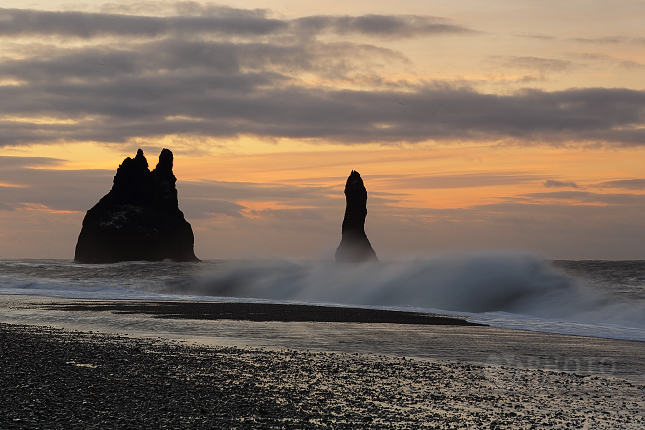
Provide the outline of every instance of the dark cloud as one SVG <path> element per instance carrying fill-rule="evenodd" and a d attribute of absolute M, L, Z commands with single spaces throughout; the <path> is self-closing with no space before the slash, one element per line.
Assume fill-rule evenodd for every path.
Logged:
<path fill-rule="evenodd" d="M 0 65 L 0 76 L 32 84 L 40 84 L 49 97 L 61 96 L 74 97 L 87 93 L 89 83 L 122 90 L 116 96 L 133 95 L 140 98 L 144 94 L 133 94 L 131 89 L 166 86 L 155 94 L 151 89 L 147 94 L 152 96 L 169 95 L 168 91 L 183 92 L 188 91 L 187 84 L 201 91 L 203 87 L 228 94 L 257 90 L 259 86 L 275 88 L 291 78 L 284 73 L 307 72 L 337 78 L 359 68 L 365 73 L 380 61 L 387 62 L 406 62 L 407 58 L 396 52 L 371 45 L 358 45 L 346 43 L 309 43 L 280 45 L 272 44 L 189 41 L 174 39 L 163 40 L 132 45 L 127 49 L 98 49 L 94 48 L 68 49 L 51 49 L 47 52 L 40 52 L 29 59 L 5 60 Z M 57 87 L 49 86 L 59 82 Z"/>
<path fill-rule="evenodd" d="M 119 3 L 107 3 L 100 5 L 99 9 L 101 13 L 114 14 L 139 15 L 173 16 L 173 15 L 190 16 L 198 15 L 205 16 L 219 16 L 223 17 L 236 16 L 263 18 L 269 15 L 269 11 L 265 9 L 241 9 L 213 3 L 202 3 L 195 1 L 181 1 L 177 2 L 167 1 L 145 1 L 143 2 Z"/>
<path fill-rule="evenodd" d="M 0 9 L 0 36 L 35 36 L 39 35 L 75 37 L 87 39 L 107 36 L 130 37 L 159 37 L 169 35 L 189 35 L 204 34 L 254 36 L 270 34 L 285 30 L 289 24 L 284 21 L 268 18 L 262 13 L 237 10 L 240 14 L 233 14 L 231 8 L 221 8 L 216 11 L 226 11 L 230 13 L 201 16 L 173 16 L 167 17 L 122 15 L 68 11 L 57 12 L 22 9 Z"/>
<path fill-rule="evenodd" d="M 645 144 L 645 91 L 611 88 L 582 88 L 560 91 L 523 90 L 509 94 L 484 94 L 466 86 L 429 82 L 412 83 L 387 81 L 381 78 L 382 68 L 410 64 L 402 54 L 376 45 L 345 42 L 325 42 L 314 36 L 322 32 L 341 31 L 396 37 L 462 31 L 440 18 L 407 16 L 311 17 L 287 22 L 268 18 L 267 12 L 178 3 L 163 6 L 183 15 L 157 16 L 90 14 L 75 12 L 51 12 L 1 9 L 0 33 L 12 36 L 42 31 L 41 45 L 26 45 L 20 56 L 4 59 L 0 64 L 0 80 L 15 82 L 0 86 L 0 146 L 42 143 L 93 141 L 130 144 L 135 139 L 154 139 L 169 135 L 205 138 L 233 138 L 243 135 L 330 141 L 344 144 L 482 140 L 536 144 L 599 144 L 630 146 Z M 540 72 L 566 70 L 574 64 L 566 60 L 508 56 L 502 60 Z M 53 35 L 105 36 L 112 31 L 126 37 L 115 42 L 113 38 L 97 39 L 90 45 L 59 45 Z M 231 28 L 246 37 L 219 36 Z M 352 89 L 338 89 L 337 83 L 348 84 Z"/>
<path fill-rule="evenodd" d="M 552 180 L 550 179 L 545 181 L 543 185 L 546 187 L 565 188 L 578 188 L 578 186 L 575 182 L 569 181 L 564 181 Z"/>
<path fill-rule="evenodd" d="M 103 82 L 38 82 L 31 85 L 0 87 L 0 114 L 21 116 L 48 116 L 77 122 L 40 124 L 6 120 L 0 122 L 3 129 L 0 145 L 60 141 L 82 141 L 125 142 L 136 137 L 151 138 L 172 134 L 229 138 L 245 134 L 275 138 L 320 139 L 350 143 L 375 142 L 418 142 L 428 140 L 513 140 L 523 143 L 563 143 L 596 142 L 627 146 L 643 145 L 645 141 L 645 91 L 594 88 L 549 92 L 537 90 L 526 90 L 508 95 L 482 94 L 468 88 L 427 86 L 406 92 L 393 90 L 359 91 L 308 88 L 296 85 L 273 86 L 269 74 L 252 73 L 236 74 L 236 78 L 223 74 L 187 71 L 151 77 L 128 76 Z"/>
<path fill-rule="evenodd" d="M 295 20 L 295 24 L 300 31 L 317 33 L 327 31 L 339 34 L 357 34 L 393 38 L 415 37 L 440 34 L 459 34 L 474 33 L 474 31 L 453 23 L 447 19 L 435 17 L 411 15 L 377 15 L 372 14 L 355 17 L 351 16 L 336 17 L 332 16 L 314 16 L 302 18 Z"/>
<path fill-rule="evenodd" d="M 109 36 L 150 38 L 172 35 L 192 36 L 202 34 L 244 36 L 260 36 L 280 34 L 299 35 L 328 32 L 343 34 L 350 33 L 392 38 L 416 37 L 439 34 L 465 34 L 473 31 L 443 18 L 425 16 L 405 15 L 323 16 L 316 16 L 287 20 L 269 18 L 266 10 L 248 10 L 217 6 L 206 7 L 199 5 L 183 8 L 179 5 L 174 16 L 148 16 L 105 13 L 94 13 L 70 11 L 57 12 L 21 9 L 0 9 L 0 36 L 23 36 L 50 35 L 82 38 L 86 39 Z M 130 8 L 126 5 L 113 10 L 125 12 L 146 11 L 142 9 Z"/>
<path fill-rule="evenodd" d="M 86 211 L 111 189 L 114 171 L 98 170 L 56 170 L 41 168 L 16 168 L 0 171 L 0 183 L 12 184 L 12 187 L 0 187 L 0 200 L 14 208 L 19 208 L 31 205 L 41 205 L 53 210 L 64 211 Z M 37 165 L 41 163 L 36 159 L 33 164 Z"/>
<path fill-rule="evenodd" d="M 9 156 L 0 156 L 0 168 L 5 171 L 16 169 L 21 169 L 27 167 L 36 167 L 53 166 L 61 164 L 65 160 L 47 157 L 31 157 Z"/>
<path fill-rule="evenodd" d="M 645 179 L 630 179 L 628 180 L 620 180 L 608 181 L 597 184 L 596 186 L 602 188 L 616 188 L 634 190 L 640 190 L 645 189 Z"/>

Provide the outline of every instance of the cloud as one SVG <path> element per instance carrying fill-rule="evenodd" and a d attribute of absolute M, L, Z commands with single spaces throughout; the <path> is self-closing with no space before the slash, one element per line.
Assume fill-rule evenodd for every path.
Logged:
<path fill-rule="evenodd" d="M 618 58 L 602 53 L 585 53 L 570 53 L 569 55 L 576 58 L 609 64 L 619 68 L 635 70 L 645 68 L 645 65 L 636 61 L 629 59 L 622 58 Z"/>
<path fill-rule="evenodd" d="M 620 180 L 608 181 L 597 184 L 596 187 L 605 188 L 617 188 L 633 190 L 640 190 L 645 189 L 645 179 L 631 179 L 629 180 Z"/>
<path fill-rule="evenodd" d="M 637 70 L 641 69 L 645 69 L 645 64 L 641 63 L 631 60 L 623 60 L 618 62 L 619 67 L 621 67 L 627 69 Z"/>
<path fill-rule="evenodd" d="M 458 208 L 418 208 L 394 204 L 396 195 L 385 192 L 369 192 L 367 225 L 368 235 L 383 259 L 398 258 L 409 254 L 473 249 L 484 243 L 491 247 L 529 248 L 563 258 L 631 258 L 639 253 L 633 247 L 626 250 L 634 240 L 640 247 L 643 242 L 638 232 L 645 231 L 641 215 L 645 206 L 645 196 L 633 194 L 605 194 L 574 191 L 560 191 L 553 193 L 533 193 L 502 199 L 497 203 Z M 302 186 L 281 183 L 263 184 L 248 182 L 201 181 L 178 181 L 179 205 L 195 229 L 198 255 L 203 258 L 250 258 L 248 255 L 303 258 L 331 258 L 339 241 L 344 205 L 341 176 L 338 187 Z M 83 170 L 67 171 L 43 167 L 43 160 L 22 157 L 12 170 L 0 169 L 0 184 L 10 179 L 21 188 L 0 186 L 0 216 L 18 226 L 11 234 L 40 246 L 44 239 L 56 236 L 57 258 L 70 258 L 84 212 L 110 190 L 114 170 Z M 521 172 L 493 173 L 488 178 L 485 174 L 425 176 L 418 185 L 423 187 L 424 181 L 438 181 L 433 186 L 463 181 L 459 186 L 476 186 L 476 180 L 505 183 L 542 180 L 527 173 L 525 178 Z M 365 176 L 371 185 L 380 180 L 379 188 L 386 183 L 386 176 Z M 2 251 L 13 256 L 17 251 L 13 246 Z M 404 182 L 407 178 L 401 176 L 388 179 Z M 76 211 L 72 213 L 49 213 L 50 209 L 56 211 Z M 410 178 L 412 187 L 418 178 Z M 40 166 L 35 169 L 20 166 Z"/>
<path fill-rule="evenodd" d="M 645 43 L 645 37 L 635 37 L 613 36 L 605 36 L 607 37 L 593 38 L 570 38 L 569 40 L 576 42 L 590 44 L 618 44 L 622 43 L 629 44 L 641 44 Z"/>
<path fill-rule="evenodd" d="M 36 169 L 17 167 L 9 169 L 1 169 L 0 174 L 0 183 L 8 183 L 15 186 L 9 187 L 0 187 L 0 201 L 4 202 L 14 208 L 23 208 L 30 205 L 43 206 L 53 210 L 83 212 L 93 206 L 111 188 L 114 171 L 100 170 L 56 170 L 41 168 Z M 36 159 L 33 164 L 42 163 Z"/>
<path fill-rule="evenodd" d="M 58 211 L 85 212 L 98 202 L 111 188 L 115 170 L 66 170 L 43 168 L 57 164 L 61 160 L 38 157 L 0 157 L 0 184 L 10 184 L 11 186 L 0 185 L 0 201 L 4 210 L 38 207 Z M 203 219 L 221 216 L 237 218 L 252 216 L 276 216 L 275 212 L 255 211 L 246 206 L 256 204 L 268 204 L 281 210 L 303 210 L 304 206 L 318 210 L 335 206 L 343 197 L 342 192 L 328 187 L 302 186 L 276 183 L 272 184 L 214 181 L 183 181 L 180 177 L 177 184 L 180 206 L 188 219 Z M 40 167 L 35 169 L 30 166 Z"/>
<path fill-rule="evenodd" d="M 411 220 L 416 219 L 422 221 L 423 219 L 435 221 L 461 223 L 511 223 L 515 224 L 521 222 L 527 224 L 538 222 L 552 225 L 554 219 L 564 218 L 575 219 L 581 219 L 592 216 L 601 218 L 611 216 L 617 216 L 617 218 L 630 219 L 624 215 L 632 211 L 642 211 L 642 206 L 626 205 L 573 204 L 564 200 L 552 200 L 548 202 L 543 201 L 538 204 L 530 199 L 519 200 L 515 200 L 471 206 L 464 208 L 448 208 L 444 209 L 432 208 L 407 208 L 406 212 L 397 216 L 407 216 Z"/>
<path fill-rule="evenodd" d="M 513 68 L 536 71 L 542 74 L 549 72 L 563 72 L 571 69 L 576 65 L 573 61 L 567 60 L 556 59 L 525 56 L 506 56 L 504 57 L 491 57 L 491 60 L 506 68 Z"/>
<path fill-rule="evenodd" d="M 406 15 L 320 16 L 313 16 L 289 20 L 269 18 L 268 11 L 260 9 L 249 10 L 220 6 L 205 7 L 196 3 L 193 8 L 176 6 L 174 16 L 149 16 L 106 13 L 94 13 L 71 11 L 57 12 L 22 9 L 0 9 L 0 36 L 23 36 L 52 35 L 90 39 L 109 36 L 155 38 L 172 35 L 193 36 L 203 34 L 251 37 L 281 34 L 315 34 L 327 32 L 342 34 L 349 33 L 392 38 L 404 38 L 443 34 L 468 34 L 474 31 L 443 18 L 428 16 Z M 133 8 L 125 5 L 112 10 L 119 12 L 153 12 L 148 8 Z"/>
<path fill-rule="evenodd" d="M 339 34 L 356 34 L 392 38 L 405 38 L 444 34 L 467 34 L 476 32 L 460 25 L 455 24 L 444 18 L 428 16 L 406 15 L 378 15 L 371 14 L 356 17 L 350 16 L 335 17 L 331 16 L 314 16 L 296 19 L 294 24 L 300 31 L 321 33 L 327 31 Z"/>
<path fill-rule="evenodd" d="M 173 16 L 177 15 L 184 16 L 219 16 L 223 17 L 234 16 L 241 16 L 262 18 L 269 15 L 269 10 L 265 9 L 241 9 L 210 2 L 202 3 L 195 1 L 141 1 L 143 2 L 120 3 L 108 3 L 102 4 L 97 8 L 101 13 L 112 14 L 139 15 L 168 16 Z M 74 6 L 70 6 L 70 10 L 74 10 Z"/>
<path fill-rule="evenodd" d="M 95 95 L 100 95 L 101 88 L 112 88 L 120 92 L 116 95 L 152 100 L 148 97 L 171 96 L 170 92 L 184 92 L 196 89 L 200 92 L 205 87 L 215 94 L 234 94 L 240 92 L 256 91 L 267 87 L 274 89 L 293 79 L 284 72 L 309 72 L 338 79 L 359 68 L 365 73 L 380 62 L 404 62 L 408 61 L 403 55 L 391 50 L 363 44 L 306 42 L 293 44 L 278 44 L 189 41 L 173 39 L 163 40 L 130 45 L 127 50 L 123 48 L 105 49 L 90 48 L 70 49 L 53 49 L 36 53 L 29 59 L 5 60 L 0 65 L 0 77 L 21 81 L 30 86 L 39 86 L 49 98 L 81 96 L 89 91 L 88 84 L 100 85 Z M 147 94 L 131 94 L 132 89 L 149 89 Z M 17 92 L 23 88 L 14 88 Z"/>
<path fill-rule="evenodd" d="M 53 35 L 89 39 L 108 36 L 129 37 L 142 37 L 151 38 L 172 35 L 216 34 L 221 35 L 235 34 L 245 36 L 255 36 L 269 34 L 285 30 L 289 24 L 280 20 L 267 18 L 265 13 L 258 11 L 237 10 L 238 14 L 232 14 L 233 8 L 218 8 L 214 14 L 203 16 L 172 16 L 168 17 L 119 15 L 103 13 L 92 13 L 71 11 L 57 12 L 22 9 L 0 9 L 0 36 L 10 37 L 21 36 Z M 216 13 L 224 11 L 229 13 Z"/>
<path fill-rule="evenodd" d="M 381 254 L 388 253 L 395 258 L 416 253 L 425 254 L 467 251 L 475 249 L 528 249 L 556 259 L 633 259 L 644 252 L 645 221 L 642 215 L 644 206 L 642 200 L 629 204 L 582 204 L 572 200 L 525 198 L 459 208 L 405 208 L 389 207 L 387 212 L 381 208 L 370 210 L 368 217 L 370 228 L 368 235 L 372 243 L 387 243 L 387 247 L 374 247 Z"/>
<path fill-rule="evenodd" d="M 441 189 L 464 188 L 482 187 L 506 185 L 511 185 L 534 182 L 541 179 L 541 176 L 526 173 L 510 172 L 490 172 L 486 173 L 471 173 L 465 174 L 443 175 L 418 176 L 412 177 L 407 176 L 379 178 L 371 181 L 381 187 L 385 186 L 400 189 Z"/>
<path fill-rule="evenodd" d="M 230 201 L 205 198 L 185 198 L 182 193 L 181 200 L 181 207 L 187 219 L 192 219 L 209 218 L 213 216 L 222 215 L 230 217 L 242 217 L 245 207 Z"/>
<path fill-rule="evenodd" d="M 318 208 L 311 208 L 303 209 L 297 208 L 299 209 L 266 209 L 257 211 L 255 210 L 250 211 L 251 215 L 269 218 L 274 218 L 281 221 L 295 222 L 304 221 L 308 222 L 312 221 L 313 222 L 325 219 L 325 213 Z"/>
<path fill-rule="evenodd" d="M 272 201 L 287 204 L 295 202 L 300 202 L 300 204 L 305 201 L 311 202 L 322 198 L 333 192 L 329 187 L 301 186 L 282 184 L 267 184 L 240 182 L 212 181 L 205 181 L 182 181 L 178 186 L 183 197 L 187 198 L 204 199 L 234 200 L 239 201 Z"/>
<path fill-rule="evenodd" d="M 273 85 L 268 74 L 245 73 L 232 76 L 215 72 L 209 74 L 198 69 L 150 77 L 125 76 L 104 82 L 62 82 L 54 77 L 31 85 L 0 87 L 0 112 L 7 115 L 36 117 L 40 115 L 59 117 L 62 123 L 33 124 L 28 121 L 0 121 L 3 130 L 0 145 L 10 145 L 64 141 L 68 142 L 92 140 L 115 143 L 137 138 L 151 138 L 174 134 L 228 138 L 244 135 L 278 138 L 321 139 L 342 143 L 447 141 L 458 140 L 512 140 L 524 143 L 573 143 L 598 142 L 622 146 L 637 146 L 645 144 L 645 91 L 591 88 L 551 92 L 527 90 L 508 95 L 482 94 L 468 88 L 428 86 L 409 92 L 389 90 L 371 91 L 337 90 L 289 85 L 279 88 Z"/>
<path fill-rule="evenodd" d="M 640 206 L 645 205 L 645 195 L 633 194 L 602 194 L 578 191 L 560 191 L 556 192 L 536 193 L 529 193 L 518 196 L 520 198 L 527 198 L 536 202 L 546 200 L 556 200 L 589 204 L 618 205 L 636 205 Z"/>
<path fill-rule="evenodd" d="M 578 186 L 575 182 L 569 181 L 563 181 L 553 180 L 549 179 L 544 182 L 544 186 L 546 187 L 567 188 L 578 188 Z"/>
<path fill-rule="evenodd" d="M 607 54 L 598 52 L 572 52 L 568 54 L 569 56 L 585 60 L 602 61 L 615 61 L 615 57 L 613 57 Z"/>
<path fill-rule="evenodd" d="M 9 156 L 0 156 L 0 168 L 4 171 L 20 169 L 27 167 L 43 167 L 47 166 L 49 167 L 59 165 L 66 160 L 47 157 L 31 157 Z"/>
<path fill-rule="evenodd" d="M 535 39 L 542 40 L 552 40 L 555 38 L 552 36 L 542 34 L 532 33 L 523 33 L 519 32 L 521 33 L 513 33 L 513 35 L 518 37 Z"/>
<path fill-rule="evenodd" d="M 136 140 L 176 136 L 196 138 L 230 139 L 242 136 L 335 142 L 340 144 L 487 141 L 522 144 L 641 146 L 645 143 L 645 91 L 611 88 L 581 88 L 559 91 L 525 90 L 502 94 L 485 94 L 465 85 L 425 81 L 394 81 L 383 78 L 386 68 L 410 66 L 410 61 L 399 52 L 373 44 L 323 40 L 317 36 L 327 32 L 346 32 L 390 38 L 464 32 L 449 21 L 434 17 L 368 15 L 357 17 L 312 16 L 290 21 L 270 18 L 267 11 L 237 9 L 187 3 L 168 3 L 161 8 L 175 15 L 151 16 L 2 9 L 4 34 L 11 38 L 23 34 L 40 35 L 37 42 L 23 42 L 20 55 L 4 58 L 0 69 L 0 91 L 0 146 L 92 141 L 130 145 Z M 567 70 L 575 64 L 566 60 L 529 57 L 505 57 L 499 61 L 540 72 Z M 92 43 L 60 44 L 56 36 L 92 38 Z M 145 2 L 131 11 L 141 10 L 151 5 Z"/>

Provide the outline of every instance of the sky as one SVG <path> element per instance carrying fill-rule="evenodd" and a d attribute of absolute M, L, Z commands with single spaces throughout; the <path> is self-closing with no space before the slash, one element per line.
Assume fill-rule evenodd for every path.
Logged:
<path fill-rule="evenodd" d="M 83 216 L 110 189 L 117 166 L 141 147 L 153 167 L 162 148 L 173 150 L 180 206 L 195 233 L 195 253 L 202 259 L 270 258 L 331 259 L 338 243 L 345 206 L 343 186 L 352 169 L 361 173 L 368 191 L 367 234 L 380 259 L 425 258 L 440 254 L 492 250 L 527 250 L 552 259 L 645 259 L 645 27 L 645 0 L 585 1 L 490 0 L 316 1 L 309 0 L 210 2 L 3 1 L 0 7 L 0 258 L 72 258 Z"/>

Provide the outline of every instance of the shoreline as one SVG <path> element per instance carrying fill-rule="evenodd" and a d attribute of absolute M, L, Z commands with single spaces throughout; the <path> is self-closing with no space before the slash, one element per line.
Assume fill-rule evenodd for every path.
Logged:
<path fill-rule="evenodd" d="M 521 369 L 555 370 L 593 375 L 620 377 L 645 382 L 645 342 L 508 329 L 469 323 L 463 317 L 422 314 L 411 312 L 357 308 L 261 303 L 219 302 L 159 302 L 124 300 L 84 300 L 29 296 L 0 296 L 0 323 L 18 324 L 129 336 L 133 338 L 156 338 L 186 342 L 199 346 L 257 348 L 272 350 L 292 349 L 302 351 L 372 354 L 428 360 L 443 360 L 480 365 L 504 365 Z"/>
<path fill-rule="evenodd" d="M 0 428 L 23 428 L 274 428 L 313 429 L 336 428 L 472 428 L 545 428 L 635 429 L 644 427 L 645 384 L 607 374 L 594 376 L 554 370 L 526 369 L 495 365 L 482 366 L 463 361 L 426 360 L 359 353 L 312 352 L 287 348 L 276 350 L 260 348 L 195 345 L 161 338 L 128 337 L 120 335 L 0 323 L 0 347 L 3 353 L 0 400 Z M 451 327 L 457 329 L 487 330 L 487 327 Z M 446 330 L 450 327 L 426 326 L 423 328 Z"/>

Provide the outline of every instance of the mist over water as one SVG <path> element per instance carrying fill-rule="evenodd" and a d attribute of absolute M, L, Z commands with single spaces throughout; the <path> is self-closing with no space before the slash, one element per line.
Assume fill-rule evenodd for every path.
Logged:
<path fill-rule="evenodd" d="M 532 253 L 483 252 L 462 255 L 438 256 L 429 259 L 373 263 L 343 264 L 327 261 L 211 261 L 199 263 L 146 262 L 127 262 L 109 265 L 89 265 L 60 260 L 0 260 L 0 294 L 25 294 L 73 298 L 165 300 L 254 300 L 360 306 L 467 315 L 471 320 L 502 327 L 628 339 L 645 340 L 645 262 L 552 262 Z"/>
<path fill-rule="evenodd" d="M 201 274 L 188 282 L 167 286 L 164 292 L 208 296 L 226 296 L 274 300 L 401 308 L 401 307 L 472 314 L 495 313 L 508 313 L 543 318 L 552 318 L 575 322 L 617 324 L 645 328 L 645 302 L 631 301 L 612 295 L 587 281 L 572 276 L 539 255 L 523 253 L 481 253 L 461 256 L 439 257 L 430 260 L 351 264 L 338 264 L 331 262 L 249 262 L 233 264 L 222 270 Z"/>
<path fill-rule="evenodd" d="M 509 312 L 529 308 L 536 299 L 555 294 L 561 294 L 573 288 L 572 279 L 545 260 L 531 255 L 489 255 L 484 254 L 464 257 L 438 258 L 432 260 L 350 264 L 339 264 L 332 262 L 300 262 L 278 261 L 234 263 L 225 269 L 203 274 L 184 284 L 169 286 L 168 292 L 202 295 L 259 298 L 277 300 L 382 306 L 405 306 L 474 312 L 482 312 L 504 310 Z"/>

